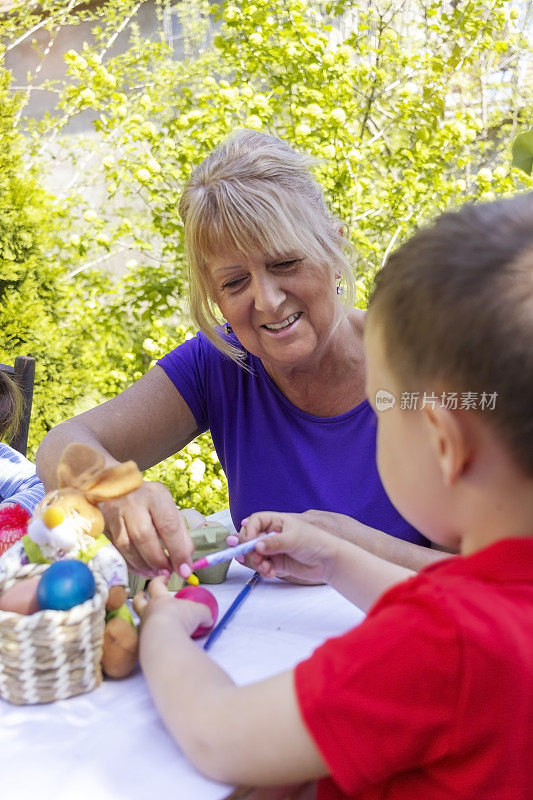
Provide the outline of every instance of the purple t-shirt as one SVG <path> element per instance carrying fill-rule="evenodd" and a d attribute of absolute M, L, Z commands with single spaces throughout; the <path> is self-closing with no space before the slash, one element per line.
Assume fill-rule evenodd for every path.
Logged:
<path fill-rule="evenodd" d="M 289 401 L 273 382 L 258 358 L 247 352 L 246 361 L 250 371 L 244 369 L 215 348 L 200 331 L 192 338 L 163 357 L 159 362 L 190 408 L 201 432 L 210 429 L 215 448 L 228 481 L 231 516 L 237 529 L 242 519 L 254 511 L 267 510 L 294 512 L 317 509 L 341 513 L 402 539 L 419 544 L 430 544 L 424 537 L 400 516 L 388 499 L 378 475 L 375 459 L 376 418 L 367 399 L 346 413 L 331 417 L 318 417 L 300 410 Z M 237 337 L 224 335 L 229 342 L 240 347 Z"/>

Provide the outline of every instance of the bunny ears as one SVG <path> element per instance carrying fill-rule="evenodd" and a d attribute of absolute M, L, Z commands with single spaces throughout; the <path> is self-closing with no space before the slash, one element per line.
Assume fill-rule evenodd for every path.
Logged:
<path fill-rule="evenodd" d="M 122 496 L 140 487 L 143 480 L 142 475 L 134 461 L 129 461 L 106 468 L 103 454 L 87 445 L 80 443 L 70 443 L 62 453 L 57 472 L 60 488 L 73 488 L 82 492 L 86 497 L 88 501 L 94 504 Z"/>

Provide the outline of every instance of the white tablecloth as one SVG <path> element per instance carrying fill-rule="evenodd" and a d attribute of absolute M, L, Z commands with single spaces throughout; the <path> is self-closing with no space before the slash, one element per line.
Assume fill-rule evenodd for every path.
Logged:
<path fill-rule="evenodd" d="M 231 788 L 205 779 L 187 762 L 162 725 L 153 706 L 142 674 L 138 673 L 122 681 L 106 681 L 94 692 L 51 704 L 36 706 L 15 706 L 0 700 L 0 795 L 3 800 L 136 800 L 151 800 L 157 796 L 168 800 L 220 800 L 228 795 Z M 362 613 L 327 586 L 305 587 L 274 580 L 257 585 L 211 648 L 210 655 L 239 683 L 249 683 L 291 667 L 308 655 L 326 638 L 344 632 L 364 618 Z M 217 597 L 221 616 L 252 572 L 233 561 L 226 581 L 221 585 L 209 587 Z M 213 515 L 225 521 L 224 514 Z"/>

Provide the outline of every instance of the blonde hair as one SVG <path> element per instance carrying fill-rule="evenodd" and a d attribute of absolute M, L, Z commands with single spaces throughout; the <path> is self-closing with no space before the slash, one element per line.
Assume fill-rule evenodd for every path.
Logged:
<path fill-rule="evenodd" d="M 288 144 L 271 135 L 244 129 L 223 142 L 194 169 L 179 203 L 179 212 L 184 224 L 185 244 L 189 267 L 190 304 L 193 320 L 215 346 L 236 361 L 242 361 L 244 353 L 230 344 L 217 333 L 215 326 L 219 324 L 206 265 L 214 257 L 226 249 L 246 254 L 254 250 L 276 256 L 300 249 L 319 263 L 328 263 L 341 277 L 347 288 L 346 301 L 353 306 L 354 284 L 351 267 L 346 256 L 349 246 L 342 234 L 342 223 L 330 213 L 325 204 L 322 188 L 311 175 L 312 159 L 291 149 Z"/>

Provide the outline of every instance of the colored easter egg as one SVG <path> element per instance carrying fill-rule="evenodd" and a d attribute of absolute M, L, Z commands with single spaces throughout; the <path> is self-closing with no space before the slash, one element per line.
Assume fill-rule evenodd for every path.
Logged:
<path fill-rule="evenodd" d="M 52 563 L 42 576 L 37 591 L 37 598 L 41 609 L 67 610 L 93 597 L 96 589 L 94 577 L 90 569 L 81 561 L 70 559 L 66 559 Z"/>
<path fill-rule="evenodd" d="M 210 626 L 198 626 L 196 630 L 192 633 L 192 638 L 198 638 L 206 634 L 212 629 L 216 622 L 218 615 L 218 604 L 213 594 L 206 589 L 200 586 L 189 585 L 184 587 L 175 594 L 175 597 L 178 598 L 204 604 L 210 609 L 212 617 L 212 622 Z"/>
<path fill-rule="evenodd" d="M 3 592 L 0 596 L 0 610 L 8 612 L 15 612 L 21 614 L 30 615 L 40 610 L 37 598 L 37 591 L 40 580 L 38 576 L 17 581 L 13 586 Z"/>

